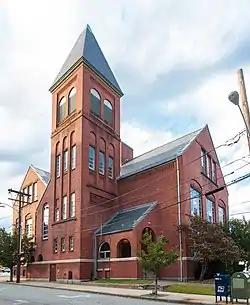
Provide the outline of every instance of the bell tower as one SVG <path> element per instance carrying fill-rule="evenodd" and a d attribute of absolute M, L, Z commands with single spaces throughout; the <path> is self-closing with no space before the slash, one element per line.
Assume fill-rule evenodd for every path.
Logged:
<path fill-rule="evenodd" d="M 80 35 L 52 85 L 50 89 L 52 96 L 52 124 L 51 147 L 51 189 L 53 190 L 54 204 L 50 211 L 54 213 L 54 222 L 52 228 L 52 235 L 59 240 L 62 233 L 66 241 L 74 237 L 75 244 L 74 251 L 70 254 L 70 258 L 84 260 L 92 258 L 92 238 L 94 230 L 114 212 L 113 208 L 114 204 L 109 200 L 117 196 L 117 183 L 116 178 L 120 175 L 120 98 L 124 95 L 90 27 L 88 25 Z M 85 264 L 80 270 L 89 270 Z M 87 276 L 79 273 L 80 278 Z"/>

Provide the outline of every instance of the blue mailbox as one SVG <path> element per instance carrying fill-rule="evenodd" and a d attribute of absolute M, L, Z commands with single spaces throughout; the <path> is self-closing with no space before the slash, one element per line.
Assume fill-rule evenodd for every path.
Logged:
<path fill-rule="evenodd" d="M 217 273 L 214 278 L 215 280 L 215 293 L 216 303 L 218 299 L 218 297 L 220 297 L 220 301 L 222 301 L 222 297 L 225 297 L 226 299 L 226 303 L 228 303 L 228 297 L 230 296 L 231 292 L 231 280 L 229 275 Z"/>

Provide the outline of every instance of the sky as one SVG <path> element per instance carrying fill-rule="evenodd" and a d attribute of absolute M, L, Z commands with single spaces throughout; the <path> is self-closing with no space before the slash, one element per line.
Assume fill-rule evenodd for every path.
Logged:
<path fill-rule="evenodd" d="M 239 110 L 226 99 L 231 91 L 239 90 L 236 71 L 243 67 L 247 89 L 250 88 L 250 40 L 249 36 L 250 18 L 250 0 L 191 0 L 187 1 L 161 0 L 49 0 L 0 0 L 0 7 L 0 131 L 0 202 L 11 204 L 8 198 L 8 188 L 18 189 L 30 164 L 50 171 L 51 96 L 48 90 L 76 40 L 88 23 L 97 39 L 125 94 L 121 101 L 122 119 L 122 139 L 134 148 L 135 155 L 143 153 L 178 137 L 208 124 L 215 146 L 219 146 L 245 128 Z M 245 134 L 236 145 L 216 149 L 225 175 L 234 171 L 233 175 L 228 175 L 226 181 L 230 181 L 249 172 L 250 168 L 247 164 L 250 160 Z M 230 214 L 250 211 L 249 180 L 229 186 Z M 0 208 L 0 226 L 11 226 L 11 207 Z M 246 156 L 245 161 L 234 161 Z M 224 166 L 233 161 L 232 166 Z"/>

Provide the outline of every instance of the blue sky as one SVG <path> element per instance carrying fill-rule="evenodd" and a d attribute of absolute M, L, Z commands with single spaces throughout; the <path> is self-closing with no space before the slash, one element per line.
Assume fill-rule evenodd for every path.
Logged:
<path fill-rule="evenodd" d="M 0 128 L 5 131 L 0 134 L 1 145 L 0 152 L 1 173 L 0 202 L 8 202 L 7 188 L 18 188 L 30 163 L 49 171 L 49 160 L 51 117 L 51 97 L 48 89 L 79 35 L 88 23 L 91 27 L 125 94 L 121 101 L 122 117 L 122 137 L 129 145 L 133 146 L 137 155 L 191 131 L 208 124 L 216 146 L 224 142 L 245 127 L 236 108 L 227 101 L 228 93 L 238 88 L 236 70 L 243 67 L 247 84 L 250 84 L 250 41 L 249 37 L 250 17 L 250 0 L 203 0 L 192 0 L 179 2 L 172 0 L 105 0 L 73 0 L 39 0 L 7 1 L 0 1 L 0 37 L 1 41 L 0 56 L 1 73 L 0 100 Z M 250 210 L 250 204 L 236 205 L 249 198 L 249 181 L 229 187 L 231 212 L 246 211 Z M 222 165 L 248 154 L 246 138 L 242 137 L 238 144 L 231 148 L 217 150 Z M 11 209 L 5 208 L 0 211 L 0 225 L 9 225 L 10 221 Z M 237 171 L 228 180 L 238 177 L 248 172 L 250 168 L 246 167 Z M 240 160 L 224 171 L 226 173 L 238 168 L 243 164 Z"/>

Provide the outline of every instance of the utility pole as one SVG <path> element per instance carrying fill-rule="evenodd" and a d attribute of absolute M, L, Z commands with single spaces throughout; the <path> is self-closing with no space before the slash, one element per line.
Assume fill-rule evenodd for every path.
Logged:
<path fill-rule="evenodd" d="M 8 189 L 8 191 L 11 195 L 13 193 L 17 195 L 18 197 L 18 221 L 17 242 L 17 266 L 16 279 L 16 283 L 20 283 L 21 267 L 21 233 L 22 209 L 22 201 L 23 203 L 22 197 L 25 196 L 29 197 L 30 195 L 23 192 L 14 190 L 12 189 Z"/>
<path fill-rule="evenodd" d="M 247 98 L 246 89 L 243 72 L 243 69 L 239 69 L 237 72 L 238 78 L 238 82 L 240 90 L 241 103 L 242 113 L 244 117 L 245 122 L 247 126 L 248 130 L 250 130 L 250 119 L 249 108 Z M 247 137 L 248 141 L 249 150 L 250 152 L 250 137 L 249 133 L 247 133 Z"/>

